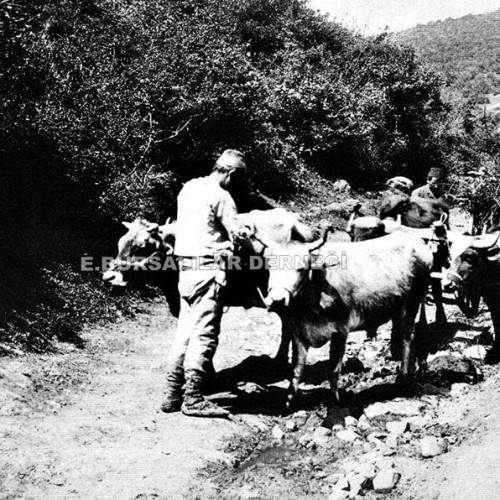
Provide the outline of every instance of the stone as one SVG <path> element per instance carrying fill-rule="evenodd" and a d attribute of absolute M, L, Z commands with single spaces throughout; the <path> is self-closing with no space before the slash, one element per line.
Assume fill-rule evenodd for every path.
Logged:
<path fill-rule="evenodd" d="M 321 426 L 318 426 L 314 431 L 314 435 L 318 435 L 329 436 L 332 434 L 331 430 L 325 427 Z"/>
<path fill-rule="evenodd" d="M 317 428 L 316 428 L 313 434 L 313 441 L 317 446 L 325 448 L 330 446 L 330 440 L 331 432 L 330 430 L 323 427 L 319 427 Z"/>
<path fill-rule="evenodd" d="M 383 469 L 374 477 L 373 482 L 373 489 L 377 492 L 388 492 L 392 490 L 397 484 L 400 478 L 400 474 L 391 468 L 386 468 L 388 469 Z"/>
<path fill-rule="evenodd" d="M 325 427 L 331 428 L 336 425 L 339 425 L 343 427 L 345 417 L 350 414 L 349 409 L 345 408 L 334 408 L 329 411 L 327 416 L 324 420 L 322 424 Z"/>
<path fill-rule="evenodd" d="M 394 434 L 403 434 L 408 428 L 408 421 L 404 420 L 400 420 L 402 421 L 390 421 L 386 422 L 386 428 L 389 433 Z"/>
<path fill-rule="evenodd" d="M 344 430 L 339 431 L 336 433 L 336 437 L 340 440 L 344 442 L 352 442 L 361 437 L 355 432 L 351 429 L 346 429 Z"/>
<path fill-rule="evenodd" d="M 475 345 L 477 346 L 472 346 L 467 348 L 462 351 L 463 356 L 464 356 L 470 359 L 479 360 L 483 360 L 485 357 L 487 352 L 484 346 L 480 345 Z"/>
<path fill-rule="evenodd" d="M 359 474 L 353 473 L 349 473 L 351 474 L 347 474 L 347 479 L 349 484 L 349 488 L 350 496 L 354 496 L 359 494 L 363 488 L 363 485 L 366 484 L 366 478 Z"/>
<path fill-rule="evenodd" d="M 436 372 L 443 378 L 452 382 L 459 382 L 466 381 L 477 378 L 477 372 L 473 362 L 468 357 L 459 357 L 449 354 L 450 355 L 441 356 L 434 359 L 428 363 L 428 368 L 429 372 Z"/>
<path fill-rule="evenodd" d="M 469 384 L 465 383 L 454 383 L 453 385 L 452 383 L 450 390 L 449 395 L 453 397 L 457 397 L 463 395 L 467 390 L 469 386 Z"/>
<path fill-rule="evenodd" d="M 268 425 L 261 419 L 258 416 L 254 415 L 246 414 L 242 414 L 244 415 L 240 415 L 241 420 L 251 427 L 253 427 L 262 432 L 267 432 L 269 429 Z"/>
<path fill-rule="evenodd" d="M 369 462 L 362 462 L 358 460 L 353 460 L 351 461 L 344 462 L 342 466 L 344 470 L 349 471 L 349 473 L 354 474 L 360 476 L 364 479 L 372 479 L 376 474 L 375 466 Z"/>
<path fill-rule="evenodd" d="M 347 491 L 342 489 L 338 489 L 335 487 L 328 497 L 328 500 L 346 500 L 350 495 L 351 494 Z"/>
<path fill-rule="evenodd" d="M 298 428 L 298 427 L 297 423 L 293 420 L 288 420 L 285 425 L 286 430 L 292 432 L 296 431 Z"/>
<path fill-rule="evenodd" d="M 425 408 L 425 404 L 420 401 L 413 400 L 395 399 L 395 400 L 382 403 L 380 402 L 375 403 L 365 408 L 364 413 L 368 419 L 372 420 L 385 415 L 390 414 L 397 416 L 407 417 L 420 415 L 422 409 Z"/>
<path fill-rule="evenodd" d="M 392 434 L 388 436 L 385 442 L 386 446 L 387 446 L 392 449 L 393 449 L 397 448 L 399 443 L 398 438 L 398 434 Z"/>
<path fill-rule="evenodd" d="M 426 416 L 413 416 L 415 417 L 410 417 L 405 420 L 407 421 L 409 428 L 409 430 L 413 432 L 424 427 L 429 424 L 430 420 L 430 418 Z"/>
<path fill-rule="evenodd" d="M 357 427 L 358 421 L 357 419 L 349 415 L 345 417 L 345 426 L 348 427 Z"/>
<path fill-rule="evenodd" d="M 423 458 L 431 458 L 440 455 L 446 451 L 447 447 L 447 443 L 444 439 L 431 436 L 426 436 L 420 440 L 420 448 L 421 454 Z"/>
<path fill-rule="evenodd" d="M 346 475 L 341 475 L 335 484 L 335 488 L 337 489 L 344 490 L 349 490 L 349 483 Z"/>
<path fill-rule="evenodd" d="M 309 433 L 306 433 L 299 438 L 299 444 L 303 446 L 307 446 L 313 440 L 313 436 Z"/>
<path fill-rule="evenodd" d="M 285 434 L 282 429 L 278 426 L 274 426 L 271 432 L 271 433 L 274 439 L 281 440 L 283 439 Z"/>
<path fill-rule="evenodd" d="M 358 428 L 363 430 L 367 430 L 372 428 L 371 424 L 368 418 L 364 414 L 359 418 L 358 423 Z"/>

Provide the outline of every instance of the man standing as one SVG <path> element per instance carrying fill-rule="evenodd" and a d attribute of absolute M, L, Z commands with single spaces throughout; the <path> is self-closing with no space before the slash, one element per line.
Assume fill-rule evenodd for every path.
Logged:
<path fill-rule="evenodd" d="M 442 189 L 442 186 L 444 178 L 444 171 L 439 168 L 431 168 L 428 174 L 427 179 L 427 184 L 414 190 L 411 195 L 414 199 L 416 197 L 437 200 L 443 197 L 444 193 Z"/>
<path fill-rule="evenodd" d="M 242 152 L 228 149 L 220 156 L 209 176 L 191 180 L 184 185 L 178 197 L 178 208 L 175 252 L 179 257 L 180 272 L 179 287 L 181 302 L 177 333 L 169 354 L 166 394 L 161 408 L 165 413 L 180 410 L 188 416 L 226 417 L 230 412 L 203 398 L 202 389 L 212 366 L 212 360 L 217 346 L 223 309 L 221 294 L 225 285 L 225 272 L 220 263 L 221 253 L 232 251 L 231 235 L 237 230 L 237 209 L 229 190 L 238 184 L 246 175 L 246 165 Z M 184 397 L 181 390 L 184 383 Z"/>

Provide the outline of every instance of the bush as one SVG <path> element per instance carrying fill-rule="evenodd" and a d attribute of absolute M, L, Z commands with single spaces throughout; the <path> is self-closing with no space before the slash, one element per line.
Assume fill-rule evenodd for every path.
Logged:
<path fill-rule="evenodd" d="M 252 184 L 261 194 L 284 200 L 315 190 L 318 174 L 331 179 L 343 178 L 360 187 L 394 174 L 423 176 L 430 165 L 442 163 L 435 125 L 447 111 L 440 98 L 440 79 L 420 66 L 411 50 L 395 46 L 383 37 L 364 39 L 311 11 L 303 0 L 148 0 L 93 0 L 1 1 L 0 6 L 2 56 L 0 60 L 0 154 L 4 164 L 1 208 L 6 215 L 2 229 L 10 243 L 0 263 L 7 275 L 31 285 L 8 300 L 5 307 L 19 311 L 26 295 L 58 312 L 72 292 L 48 278 L 62 263 L 77 272 L 74 261 L 80 254 L 113 253 L 118 221 L 141 215 L 158 221 L 175 212 L 175 199 L 183 181 L 207 172 L 217 155 L 228 147 L 241 149 L 247 154 Z M 37 255 L 31 274 L 5 267 L 11 255 Z M 73 298 L 75 323 L 80 322 L 84 299 Z M 55 302 L 36 292 L 45 286 L 59 297 Z M 70 281 L 88 297 L 84 284 L 74 274 Z M 30 237 L 27 253 L 18 229 Z"/>

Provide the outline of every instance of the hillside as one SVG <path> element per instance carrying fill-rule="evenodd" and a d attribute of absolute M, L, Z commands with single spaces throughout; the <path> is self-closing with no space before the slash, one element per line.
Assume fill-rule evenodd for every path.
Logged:
<path fill-rule="evenodd" d="M 449 19 L 418 26 L 414 28 L 393 35 L 397 41 L 407 43 L 414 47 L 420 55 L 436 69 L 445 73 L 449 79 L 452 87 L 462 91 L 466 97 L 472 97 L 478 102 L 489 102 L 480 96 L 500 93 L 500 9 L 494 12 L 480 15 L 470 15 L 457 19 Z"/>
<path fill-rule="evenodd" d="M 0 231 L 6 243 L 0 252 L 0 344 L 13 342 L 43 350 L 54 335 L 61 339 L 73 338 L 85 319 L 113 317 L 115 304 L 109 304 L 98 273 L 83 273 L 80 268 L 81 256 L 114 256 L 117 238 L 122 234 L 121 221 L 141 216 L 158 223 L 175 214 L 176 196 L 184 181 L 209 172 L 215 157 L 228 147 L 244 151 L 249 167 L 249 192 L 235 197 L 241 212 L 256 207 L 260 194 L 284 204 L 305 196 L 312 201 L 331 181 L 342 177 L 357 187 L 369 188 L 395 174 L 423 179 L 429 166 L 442 166 L 446 161 L 436 124 L 442 123 L 448 109 L 441 97 L 441 78 L 419 65 L 412 50 L 395 46 L 386 40 L 362 38 L 308 9 L 305 0 L 190 0 L 134 2 L 127 0 L 68 0 L 64 2 L 29 2 L 8 0 L 0 2 L 0 213 Z"/>

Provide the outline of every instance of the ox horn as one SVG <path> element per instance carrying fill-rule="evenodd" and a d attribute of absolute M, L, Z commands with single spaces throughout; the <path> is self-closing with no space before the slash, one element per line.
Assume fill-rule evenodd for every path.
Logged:
<path fill-rule="evenodd" d="M 158 230 L 159 226 L 157 223 L 147 223 L 146 229 L 148 232 L 152 232 L 156 230 Z"/>
<path fill-rule="evenodd" d="M 496 245 L 500 236 L 500 230 L 496 233 L 491 235 L 487 235 L 479 239 L 472 242 L 471 247 L 478 250 L 485 250 L 490 248 Z"/>
<path fill-rule="evenodd" d="M 317 240 L 307 244 L 306 245 L 309 252 L 312 252 L 318 249 L 324 245 L 327 241 L 329 232 L 334 230 L 333 226 L 328 226 L 330 227 L 325 228 L 321 237 Z"/>
<path fill-rule="evenodd" d="M 351 232 L 353 223 L 354 223 L 355 217 L 355 212 L 353 212 L 350 217 L 346 227 L 346 232 L 349 233 Z"/>

